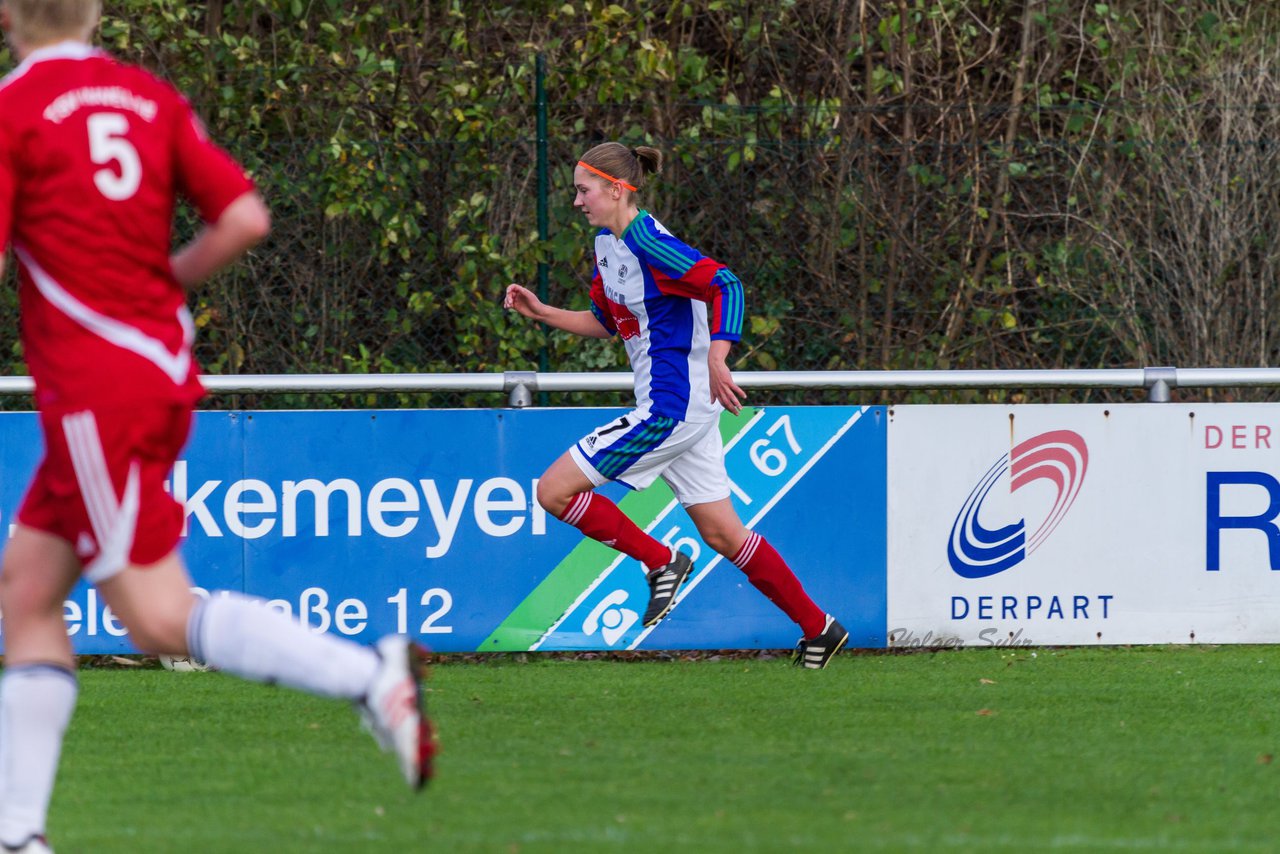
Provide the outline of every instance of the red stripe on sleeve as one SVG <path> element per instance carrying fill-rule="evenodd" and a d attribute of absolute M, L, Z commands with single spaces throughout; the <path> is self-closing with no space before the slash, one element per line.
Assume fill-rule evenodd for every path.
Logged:
<path fill-rule="evenodd" d="M 723 311 L 722 307 L 723 299 L 723 292 L 718 288 L 712 288 L 712 295 L 710 300 L 708 300 L 708 311 L 709 331 L 710 335 L 715 336 L 723 331 Z"/>
<path fill-rule="evenodd" d="M 589 293 L 594 314 L 606 329 L 612 334 L 616 334 L 617 330 L 613 320 L 611 311 L 603 287 L 603 282 L 598 268 L 596 268 L 592 279 Z"/>
<path fill-rule="evenodd" d="M 695 299 L 710 303 L 720 295 L 720 289 L 712 284 L 714 277 L 725 266 L 709 258 L 703 257 L 698 261 L 678 280 L 671 279 L 654 270 L 654 276 L 658 289 L 665 294 Z"/>

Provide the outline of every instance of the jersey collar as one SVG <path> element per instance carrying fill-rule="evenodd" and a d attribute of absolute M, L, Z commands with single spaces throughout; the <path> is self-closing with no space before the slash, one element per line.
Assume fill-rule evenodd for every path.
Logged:
<path fill-rule="evenodd" d="M 68 40 L 39 48 L 33 51 L 14 69 L 7 75 L 0 79 L 0 88 L 25 75 L 36 63 L 53 60 L 81 60 L 104 55 L 104 51 L 86 43 L 74 40 Z"/>
<path fill-rule="evenodd" d="M 80 60 L 101 54 L 101 50 L 89 44 L 75 40 L 67 40 L 39 48 L 29 53 L 23 64 L 50 60 L 63 59 Z"/>
<path fill-rule="evenodd" d="M 31 52 L 14 72 L 22 71 L 39 62 L 53 60 L 82 60 L 103 54 L 100 49 L 86 43 L 74 40 L 67 40 L 39 48 Z"/>
<path fill-rule="evenodd" d="M 636 216 L 631 221 L 621 235 L 617 235 L 619 240 L 625 241 L 627 235 L 632 229 L 637 227 L 636 224 L 649 215 L 647 211 L 643 209 L 639 209 Z"/>

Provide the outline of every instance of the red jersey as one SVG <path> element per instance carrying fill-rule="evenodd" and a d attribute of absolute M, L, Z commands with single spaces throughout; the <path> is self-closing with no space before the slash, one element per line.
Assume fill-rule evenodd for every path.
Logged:
<path fill-rule="evenodd" d="M 178 194 L 188 199 L 207 223 L 254 185 L 231 157 L 207 139 L 188 103 L 175 89 L 144 70 L 117 61 L 104 52 L 77 42 L 67 42 L 35 51 L 0 83 L 0 251 L 11 239 L 19 264 L 22 342 L 40 406 L 73 407 L 146 400 L 193 403 L 202 393 L 191 349 L 194 329 L 182 289 L 170 267 L 173 214 Z"/>

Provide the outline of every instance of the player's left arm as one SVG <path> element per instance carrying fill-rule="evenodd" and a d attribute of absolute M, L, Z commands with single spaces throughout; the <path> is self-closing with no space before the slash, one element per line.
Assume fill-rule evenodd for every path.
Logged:
<path fill-rule="evenodd" d="M 711 342 L 708 357 L 708 363 L 711 393 L 714 399 L 719 401 L 729 412 L 735 415 L 739 414 L 747 396 L 744 390 L 734 381 L 727 363 L 727 358 L 733 342 L 723 339 L 716 339 Z"/>
<path fill-rule="evenodd" d="M 180 193 L 192 202 L 205 224 L 193 239 L 171 256 L 171 268 L 176 279 L 186 288 L 195 286 L 238 260 L 268 235 L 271 223 L 267 206 L 243 168 L 225 151 L 210 140 L 202 124 L 185 99 L 175 93 L 176 99 L 172 141 L 176 174 L 175 183 Z"/>
<path fill-rule="evenodd" d="M 744 291 L 741 281 L 724 265 L 702 254 L 673 236 L 650 225 L 636 230 L 636 241 L 644 260 L 656 274 L 655 279 L 658 289 L 665 294 L 699 300 L 707 304 L 711 340 L 737 342 L 741 336 L 744 312 Z"/>
<path fill-rule="evenodd" d="M 742 283 L 728 268 L 708 258 L 704 258 L 689 271 L 695 278 L 704 278 L 710 273 L 710 284 L 700 285 L 705 296 L 699 298 L 707 303 L 711 343 L 708 352 L 708 363 L 711 395 L 733 415 L 740 413 L 747 395 L 734 381 L 727 362 L 732 347 L 741 337 L 744 307 L 744 295 Z M 704 265 L 700 271 L 697 265 Z"/>
<path fill-rule="evenodd" d="M 270 214 L 260 195 L 252 190 L 242 194 L 224 209 L 215 222 L 205 225 L 191 241 L 172 255 L 170 261 L 174 276 L 184 288 L 194 287 L 235 262 L 267 236 L 270 230 Z"/>

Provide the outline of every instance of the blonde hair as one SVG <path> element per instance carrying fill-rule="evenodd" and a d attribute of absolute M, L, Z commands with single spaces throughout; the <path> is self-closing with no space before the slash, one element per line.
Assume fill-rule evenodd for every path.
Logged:
<path fill-rule="evenodd" d="M 0 4 L 8 10 L 12 34 L 16 40 L 28 45 L 42 45 L 64 39 L 88 39 L 97 25 L 101 14 L 101 0 L 0 0 Z"/>
<path fill-rule="evenodd" d="M 632 148 L 617 142 L 608 142 L 597 145 L 581 156 L 580 161 L 597 170 L 633 186 L 638 190 L 643 188 L 645 176 L 651 174 L 660 174 L 663 162 L 663 155 L 660 150 L 646 146 L 639 146 Z"/>

